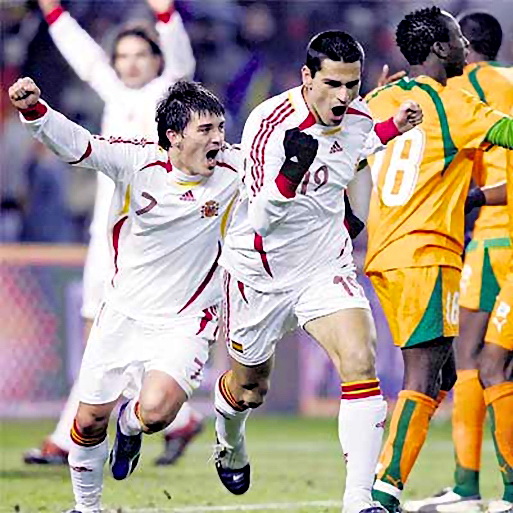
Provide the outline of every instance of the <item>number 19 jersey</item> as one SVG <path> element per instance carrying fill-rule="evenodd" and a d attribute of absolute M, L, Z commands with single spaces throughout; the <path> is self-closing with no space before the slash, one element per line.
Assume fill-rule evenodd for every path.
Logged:
<path fill-rule="evenodd" d="M 370 93 L 366 98 L 374 119 L 383 120 L 391 116 L 405 100 L 414 100 L 421 106 L 424 116 L 422 124 L 390 142 L 385 149 L 369 159 L 372 168 L 373 186 L 368 223 L 368 247 L 365 267 L 366 273 L 400 268 L 438 265 L 461 269 L 464 233 L 464 204 L 471 178 L 471 168 L 465 173 L 461 172 L 460 159 L 468 158 L 468 153 L 481 146 L 489 129 L 506 115 L 489 107 L 467 92 L 455 87 L 445 86 L 427 76 L 420 76 L 413 79 L 406 78 Z"/>

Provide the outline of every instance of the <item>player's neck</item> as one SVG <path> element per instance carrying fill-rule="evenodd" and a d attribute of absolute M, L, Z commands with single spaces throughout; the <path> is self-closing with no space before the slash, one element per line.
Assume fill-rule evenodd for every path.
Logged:
<path fill-rule="evenodd" d="M 413 78 L 423 75 L 429 77 L 445 86 L 447 83 L 447 75 L 445 70 L 442 65 L 438 62 L 425 61 L 423 64 L 416 65 L 412 65 L 410 69 L 409 76 Z"/>
<path fill-rule="evenodd" d="M 186 164 L 180 156 L 180 152 L 176 149 L 170 148 L 168 151 L 168 156 L 173 168 L 174 169 L 179 171 L 185 175 L 190 176 L 196 176 L 196 174 L 192 168 Z"/>
<path fill-rule="evenodd" d="M 478 63 L 479 62 L 491 61 L 495 60 L 491 58 L 490 57 L 470 49 L 466 60 L 468 64 Z"/>

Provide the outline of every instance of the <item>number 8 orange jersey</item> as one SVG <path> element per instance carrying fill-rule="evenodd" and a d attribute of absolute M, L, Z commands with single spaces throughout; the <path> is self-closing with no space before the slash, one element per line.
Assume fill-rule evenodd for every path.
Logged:
<path fill-rule="evenodd" d="M 390 142 L 385 149 L 369 159 L 373 177 L 373 188 L 368 223 L 369 238 L 365 269 L 367 273 L 409 267 L 432 266 L 447 266 L 461 269 L 464 232 L 464 204 L 471 178 L 471 167 L 466 165 L 463 173 L 460 159 L 468 158 L 468 153 L 481 146 L 490 128 L 506 115 L 489 107 L 467 92 L 455 87 L 445 86 L 425 75 L 412 79 L 405 78 L 376 90 L 368 95 L 367 101 L 374 118 L 383 120 L 393 115 L 403 101 L 412 100 L 420 103 L 425 118 L 421 125 Z"/>

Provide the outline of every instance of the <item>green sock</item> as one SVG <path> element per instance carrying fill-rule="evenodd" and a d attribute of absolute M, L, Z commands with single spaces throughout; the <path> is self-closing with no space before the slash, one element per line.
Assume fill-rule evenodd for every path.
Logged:
<path fill-rule="evenodd" d="M 373 489 L 372 492 L 372 498 L 377 501 L 391 513 L 395 513 L 398 509 L 399 505 L 399 500 L 393 496 L 385 492 Z"/>
<path fill-rule="evenodd" d="M 479 471 L 471 470 L 463 467 L 457 462 L 454 474 L 455 483 L 454 492 L 464 497 L 480 495 L 479 488 Z"/>

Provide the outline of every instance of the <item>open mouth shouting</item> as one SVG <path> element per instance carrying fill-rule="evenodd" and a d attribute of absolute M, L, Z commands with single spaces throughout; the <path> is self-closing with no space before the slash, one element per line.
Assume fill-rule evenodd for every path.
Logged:
<path fill-rule="evenodd" d="M 337 105 L 331 109 L 332 114 L 334 122 L 340 122 L 346 112 L 347 108 L 347 106 L 343 105 Z"/>
<path fill-rule="evenodd" d="M 216 157 L 220 150 L 219 148 L 209 150 L 206 154 L 207 164 L 208 169 L 212 169 L 217 165 L 217 161 Z"/>

